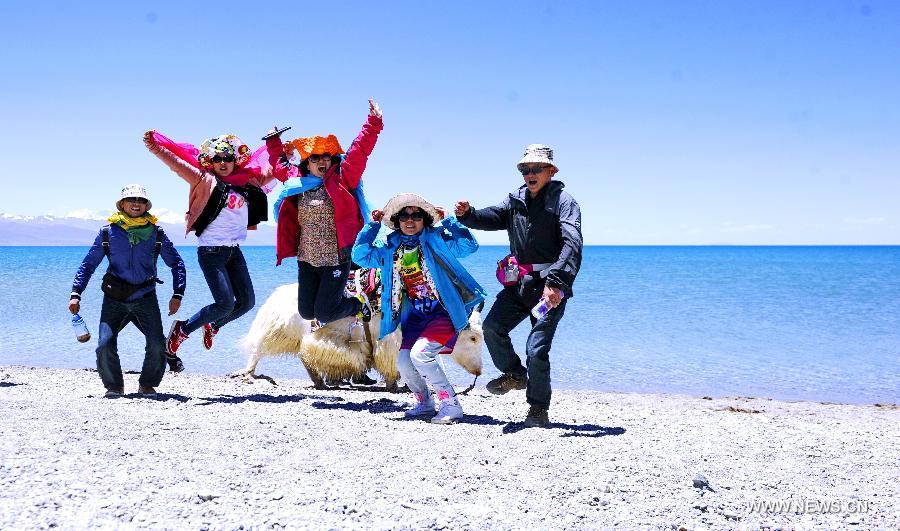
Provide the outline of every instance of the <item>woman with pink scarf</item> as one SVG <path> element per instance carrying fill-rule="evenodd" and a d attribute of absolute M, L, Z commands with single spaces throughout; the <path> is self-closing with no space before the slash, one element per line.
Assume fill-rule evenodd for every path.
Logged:
<path fill-rule="evenodd" d="M 172 325 L 167 342 L 169 353 L 175 354 L 183 341 L 202 326 L 204 348 L 211 349 L 216 334 L 221 327 L 247 313 L 255 304 L 255 295 L 246 262 L 240 247 L 247 237 L 247 231 L 268 218 L 267 187 L 276 178 L 284 182 L 289 176 L 290 170 L 283 162 L 284 148 L 278 135 L 267 136 L 266 144 L 254 153 L 235 135 L 223 135 L 205 140 L 199 149 L 192 145 L 175 142 L 155 131 L 147 131 L 144 136 L 144 142 L 148 149 L 189 185 L 188 208 L 185 218 L 187 232 L 194 231 L 198 238 L 198 261 L 214 299 L 213 303 L 209 304 L 185 321 L 176 320 Z"/>

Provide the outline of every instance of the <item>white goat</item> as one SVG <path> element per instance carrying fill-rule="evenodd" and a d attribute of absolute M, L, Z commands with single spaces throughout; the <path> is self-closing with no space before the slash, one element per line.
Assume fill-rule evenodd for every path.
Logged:
<path fill-rule="evenodd" d="M 235 377 L 254 378 L 257 365 L 264 356 L 292 355 L 299 357 L 317 388 L 323 388 L 325 379 L 340 380 L 364 373 L 373 367 L 384 377 L 387 389 L 394 390 L 400 377 L 396 364 L 401 338 L 399 329 L 379 341 L 381 312 L 374 312 L 370 322 L 351 331 L 349 326 L 355 318 L 349 317 L 328 324 L 311 333 L 311 322 L 298 314 L 298 283 L 278 287 L 259 309 L 247 334 L 239 344 L 248 356 L 247 367 L 229 375 Z M 468 326 L 460 333 L 451 356 L 454 361 L 476 378 L 482 373 L 482 356 L 483 334 L 479 307 L 470 316 Z"/>

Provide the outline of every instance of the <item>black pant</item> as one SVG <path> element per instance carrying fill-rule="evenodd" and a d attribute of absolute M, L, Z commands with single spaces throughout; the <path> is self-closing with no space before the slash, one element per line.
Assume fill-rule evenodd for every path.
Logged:
<path fill-rule="evenodd" d="M 123 375 L 117 350 L 117 335 L 129 323 L 133 323 L 146 337 L 145 356 L 139 380 L 139 385 L 149 387 L 157 387 L 162 380 L 165 372 L 165 337 L 163 331 L 160 311 L 155 291 L 136 300 L 129 302 L 119 302 L 104 295 L 100 318 L 98 346 L 96 350 L 97 358 L 97 368 L 104 386 L 108 389 L 124 387 Z"/>
<path fill-rule="evenodd" d="M 314 318 L 324 323 L 335 321 L 359 312 L 363 304 L 356 297 L 344 295 L 351 265 L 349 261 L 335 266 L 315 267 L 304 261 L 298 261 L 298 311 L 303 318 L 310 320 Z"/>
<path fill-rule="evenodd" d="M 500 292 L 483 323 L 484 339 L 494 364 L 500 371 L 523 376 L 527 373 L 528 379 L 526 398 L 529 404 L 549 409 L 551 395 L 549 354 L 557 327 L 564 313 L 567 299 L 563 299 L 558 306 L 549 311 L 543 318 L 537 320 L 530 314 L 532 301 L 525 301 L 516 291 L 516 287 L 507 287 Z M 519 357 L 514 351 L 509 332 L 527 317 L 531 320 L 531 330 L 526 343 L 526 367 L 523 367 Z"/>

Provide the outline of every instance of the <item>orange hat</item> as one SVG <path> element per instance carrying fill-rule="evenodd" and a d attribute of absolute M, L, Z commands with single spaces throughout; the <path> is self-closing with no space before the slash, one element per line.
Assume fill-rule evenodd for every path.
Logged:
<path fill-rule="evenodd" d="M 332 134 L 326 137 L 318 136 L 294 139 L 286 144 L 286 149 L 288 148 L 288 144 L 299 152 L 302 161 L 312 155 L 320 155 L 326 153 L 336 155 L 344 153 L 336 136 Z"/>

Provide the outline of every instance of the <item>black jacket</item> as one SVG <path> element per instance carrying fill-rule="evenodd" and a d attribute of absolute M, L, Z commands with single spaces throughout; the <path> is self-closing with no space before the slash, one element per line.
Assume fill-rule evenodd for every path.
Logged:
<path fill-rule="evenodd" d="M 510 250 L 520 263 L 529 264 L 552 263 L 546 275 L 546 284 L 564 291 L 566 297 L 573 297 L 572 286 L 581 264 L 583 249 L 580 207 L 573 197 L 563 190 L 564 184 L 559 181 L 550 181 L 533 200 L 527 198 L 528 190 L 524 184 L 497 205 L 477 210 L 472 209 L 459 220 L 468 227 L 480 230 L 507 230 L 510 242 Z M 525 291 L 543 290 L 543 283 L 537 279 L 525 279 Z M 528 289 L 528 283 L 535 284 Z"/>

